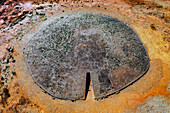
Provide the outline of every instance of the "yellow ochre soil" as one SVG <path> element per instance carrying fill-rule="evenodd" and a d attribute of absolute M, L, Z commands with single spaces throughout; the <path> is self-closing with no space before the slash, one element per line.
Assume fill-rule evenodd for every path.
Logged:
<path fill-rule="evenodd" d="M 15 64 L 9 61 L 10 69 L 11 70 L 15 71 L 13 78 L 6 83 L 2 83 L 2 79 L 1 78 L 0 101 L 0 112 L 5 113 L 27 112 L 36 113 L 73 113 L 82 113 L 87 112 L 94 113 L 98 112 L 105 113 L 126 113 L 137 112 L 141 113 L 150 112 L 167 112 L 169 108 L 170 80 L 169 70 L 170 62 L 169 58 L 170 42 L 170 32 L 169 28 L 170 26 L 169 22 L 170 14 L 169 10 L 170 2 L 167 0 L 119 0 L 96 0 L 78 1 L 70 2 L 71 0 L 66 1 L 62 2 L 53 0 L 53 6 L 55 3 L 57 7 L 47 8 L 45 16 L 43 11 L 41 12 L 43 16 L 40 15 L 35 24 L 30 24 L 32 22 L 26 21 L 27 17 L 20 21 L 25 21 L 22 26 L 20 23 L 16 23 L 14 28 L 9 28 L 7 33 L 5 28 L 8 28 L 9 25 L 13 24 L 13 20 L 9 21 L 9 19 L 22 18 L 17 14 L 13 18 L 9 16 L 12 10 L 6 9 L 5 11 L 8 13 L 2 13 L 0 22 L 1 26 L 0 39 L 0 57 L 3 61 L 10 53 L 5 49 L 13 46 L 15 47 L 12 53 L 12 55 L 16 61 Z M 128 87 L 123 90 L 118 94 L 111 95 L 107 98 L 99 100 L 94 100 L 93 95 L 92 88 L 90 85 L 90 90 L 88 93 L 86 100 L 79 100 L 74 102 L 67 100 L 54 99 L 49 95 L 43 92 L 34 82 L 28 71 L 24 62 L 24 55 L 22 49 L 27 40 L 16 40 L 17 37 L 20 37 L 20 32 L 16 29 L 20 29 L 23 26 L 31 27 L 23 36 L 28 34 L 32 30 L 36 30 L 36 26 L 38 26 L 44 19 L 61 15 L 73 13 L 78 12 L 94 12 L 108 15 L 119 19 L 125 22 L 130 26 L 137 32 L 141 39 L 148 53 L 150 61 L 150 67 L 147 73 L 140 79 L 132 85 Z M 27 1 L 22 1 L 23 4 L 29 2 L 35 8 L 29 9 L 26 7 L 25 9 L 21 9 L 20 13 L 23 13 L 23 10 L 28 11 L 34 11 L 38 7 L 42 5 L 43 7 L 42 1 L 35 2 Z M 50 0 L 48 0 L 49 3 L 44 2 L 45 5 L 50 5 Z M 7 14 L 10 18 L 4 19 Z M 0 64 L 0 68 L 2 68 L 4 64 Z M 8 8 L 15 8 L 12 5 Z M 1 76 L 3 76 L 1 71 L 0 70 Z M 34 14 L 33 17 L 38 15 Z M 0 6 L 2 8 L 4 4 Z M 4 25 L 5 20 L 7 22 Z M 151 106 L 150 103 L 154 103 Z M 155 100 L 158 98 L 159 101 Z"/>

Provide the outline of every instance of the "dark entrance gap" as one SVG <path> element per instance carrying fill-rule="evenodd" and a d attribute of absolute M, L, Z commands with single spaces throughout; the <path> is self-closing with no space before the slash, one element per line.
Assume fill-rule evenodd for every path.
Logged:
<path fill-rule="evenodd" d="M 85 100 L 86 100 L 88 93 L 88 91 L 91 91 L 89 90 L 91 78 L 90 77 L 90 73 L 88 71 L 86 74 L 86 83 L 85 96 Z"/>

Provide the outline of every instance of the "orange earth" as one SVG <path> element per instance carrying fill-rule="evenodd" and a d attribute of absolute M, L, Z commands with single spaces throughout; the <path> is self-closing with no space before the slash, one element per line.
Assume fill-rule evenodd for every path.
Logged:
<path fill-rule="evenodd" d="M 1 32 L 6 28 L 11 21 L 11 23 L 14 21 L 4 20 L 9 22 L 1 25 L 6 27 L 1 29 L 0 39 L 4 38 L 9 38 L 10 41 L 0 42 L 0 58 L 5 59 L 9 53 L 7 52 L 6 47 L 15 46 L 14 51 L 12 54 L 16 61 L 15 63 L 9 63 L 10 67 L 10 70 L 15 70 L 16 74 L 6 83 L 0 85 L 1 89 L 0 91 L 1 95 L 0 102 L 1 100 L 0 108 L 0 112 L 7 113 L 25 112 L 36 113 L 73 113 L 82 113 L 86 112 L 95 113 L 125 113 L 137 112 L 141 113 L 162 112 L 168 113 L 170 109 L 169 107 L 170 101 L 169 102 L 170 86 L 170 76 L 169 72 L 170 64 L 169 54 L 170 46 L 170 32 L 169 28 L 170 26 L 169 22 L 170 14 L 170 2 L 167 0 L 98 0 L 81 1 L 71 2 L 66 0 L 63 2 L 54 2 L 56 0 L 53 0 L 53 4 L 58 4 L 58 10 L 57 7 L 46 10 L 46 17 L 42 16 L 33 26 L 29 22 L 24 25 L 31 25 L 31 27 L 23 36 L 24 37 L 28 36 L 30 32 L 33 32 L 38 29 L 36 27 L 40 25 L 44 18 L 48 18 L 66 14 L 74 13 L 79 12 L 94 12 L 109 15 L 125 22 L 135 30 L 139 35 L 149 55 L 150 61 L 150 67 L 147 73 L 140 79 L 132 85 L 123 90 L 118 94 L 111 95 L 107 98 L 98 101 L 94 100 L 93 95 L 92 88 L 91 86 L 86 100 L 79 100 L 74 102 L 67 100 L 53 99 L 50 95 L 46 94 L 35 84 L 26 67 L 23 54 L 23 48 L 27 41 L 26 39 L 14 41 L 18 36 L 19 34 L 15 35 L 18 31 L 16 30 L 23 26 L 18 25 L 16 29 L 10 28 L 13 29 L 9 32 Z M 34 2 L 28 1 L 34 6 L 38 6 L 42 5 L 42 1 L 32 3 Z M 10 10 L 7 9 L 5 14 L 10 16 Z M 2 90 L 6 86 L 7 91 Z M 30 10 L 34 11 L 36 8 L 26 10 Z M 2 68 L 4 64 L 1 64 L 0 68 Z M 61 5 L 67 7 L 60 7 Z M 3 12 L 4 15 L 0 15 L 5 17 Z M 26 0 L 23 2 L 27 2 Z"/>

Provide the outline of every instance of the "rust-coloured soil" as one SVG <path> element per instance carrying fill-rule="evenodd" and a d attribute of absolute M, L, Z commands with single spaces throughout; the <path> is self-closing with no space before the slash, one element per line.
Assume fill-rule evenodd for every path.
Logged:
<path fill-rule="evenodd" d="M 151 0 L 132 2 L 132 0 L 119 1 L 113 0 L 102 0 L 97 2 L 98 1 L 81 2 L 58 2 L 55 7 L 48 4 L 48 7 L 44 4 L 45 10 L 40 6 L 42 1 L 36 6 L 37 3 L 33 3 L 34 8 L 30 9 L 23 5 L 22 6 L 20 17 L 18 11 L 14 17 L 10 16 L 12 11 L 13 6 L 1 5 L 1 11 L 2 12 L 0 19 L 1 24 L 0 39 L 0 58 L 6 63 L 1 63 L 0 67 L 1 68 L 1 88 L 0 92 L 1 96 L 0 112 L 8 113 L 23 112 L 43 113 L 70 112 L 111 112 L 118 113 L 127 112 L 125 113 L 134 112 L 151 112 L 156 111 L 167 112 L 169 109 L 170 79 L 169 72 L 170 68 L 169 59 L 170 53 L 169 40 L 170 34 L 169 27 L 169 6 L 168 8 L 169 1 L 165 1 L 159 0 L 154 2 Z M 149 55 L 150 67 L 148 71 L 143 77 L 133 84 L 120 92 L 120 93 L 112 95 L 107 98 L 96 101 L 93 96 L 92 86 L 90 84 L 90 90 L 88 93 L 86 100 L 82 100 L 74 102 L 67 100 L 54 99 L 35 84 L 34 81 L 30 75 L 25 64 L 24 54 L 22 48 L 27 41 L 22 37 L 28 36 L 31 30 L 37 30 L 36 26 L 41 22 L 46 20 L 52 16 L 59 16 L 78 12 L 89 12 L 105 14 L 119 19 L 120 20 L 125 22 L 137 32 Z M 4 6 L 9 7 L 2 11 Z M 24 8 L 28 10 L 23 13 Z M 4 80 L 6 74 L 7 81 Z M 16 22 L 19 18 L 21 21 Z M 29 13 L 31 9 L 33 13 Z M 14 27 L 7 27 L 10 25 Z M 4 65 L 6 69 L 4 71 Z"/>

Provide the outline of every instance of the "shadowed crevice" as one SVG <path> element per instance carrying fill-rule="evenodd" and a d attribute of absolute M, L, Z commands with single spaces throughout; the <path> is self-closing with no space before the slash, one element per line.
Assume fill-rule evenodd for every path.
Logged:
<path fill-rule="evenodd" d="M 85 96 L 85 100 L 86 100 L 88 93 L 88 91 L 91 91 L 89 90 L 91 78 L 90 77 L 90 73 L 88 71 L 86 74 L 86 83 Z"/>

